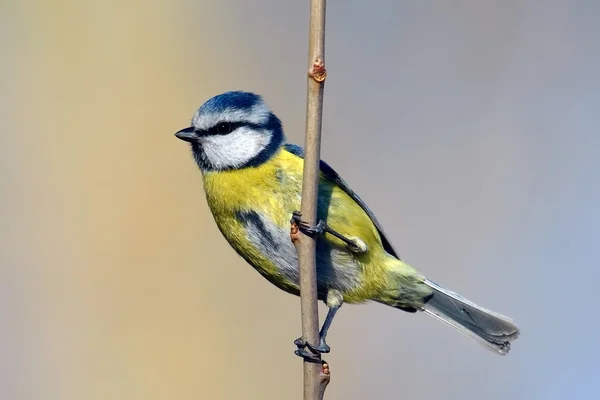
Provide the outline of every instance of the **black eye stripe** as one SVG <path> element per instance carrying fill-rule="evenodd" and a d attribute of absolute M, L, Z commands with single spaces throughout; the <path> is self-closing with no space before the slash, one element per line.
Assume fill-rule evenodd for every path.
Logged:
<path fill-rule="evenodd" d="M 226 135 L 232 132 L 241 127 L 248 127 L 256 130 L 265 129 L 265 126 L 249 122 L 239 121 L 237 122 L 220 122 L 210 128 L 206 130 L 202 130 L 196 129 L 194 132 L 199 136 L 224 135 Z M 223 130 L 222 124 L 227 124 L 228 126 L 226 130 Z"/>

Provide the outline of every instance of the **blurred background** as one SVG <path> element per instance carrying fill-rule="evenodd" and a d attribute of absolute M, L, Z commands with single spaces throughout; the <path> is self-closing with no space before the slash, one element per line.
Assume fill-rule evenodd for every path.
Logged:
<path fill-rule="evenodd" d="M 293 355 L 293 341 L 300 333 L 299 299 L 275 289 L 232 251 L 217 230 L 206 204 L 201 178 L 187 146 L 172 135 L 188 124 L 196 108 L 214 94 L 237 88 L 259 92 L 284 122 L 289 142 L 303 144 L 307 58 L 308 1 L 181 0 L 77 1 L 3 0 L 0 4 L 0 184 L 0 398 L 4 400 L 185 399 L 302 399 L 302 362 Z M 332 380 L 326 399 L 597 399 L 600 392 L 597 339 L 600 321 L 593 306 L 598 306 L 600 197 L 600 113 L 600 3 L 591 1 L 349 1 L 328 3 L 326 58 L 329 76 L 326 84 L 322 157 L 332 164 L 371 206 L 403 258 L 435 280 L 489 308 L 514 318 L 523 330 L 509 357 L 497 357 L 461 334 L 424 315 L 412 315 L 376 304 L 343 307 L 330 333 Z"/>

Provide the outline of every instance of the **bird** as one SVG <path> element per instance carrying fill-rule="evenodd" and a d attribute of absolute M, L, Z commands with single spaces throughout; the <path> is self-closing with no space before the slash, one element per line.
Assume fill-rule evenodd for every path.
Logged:
<path fill-rule="evenodd" d="M 299 297 L 300 274 L 296 249 L 290 238 L 290 222 L 294 222 L 301 232 L 316 239 L 316 267 L 317 297 L 327 305 L 328 311 L 319 333 L 319 343 L 308 343 L 301 338 L 295 340 L 296 354 L 306 358 L 331 351 L 326 339 L 334 317 L 343 304 L 379 303 L 410 313 L 422 312 L 446 323 L 473 338 L 497 354 L 506 355 L 521 332 L 516 324 L 505 316 L 482 307 L 430 279 L 418 269 L 401 259 L 373 212 L 328 163 L 320 159 L 317 204 L 317 224 L 311 227 L 303 220 L 299 211 L 301 201 L 304 152 L 302 147 L 287 142 L 281 121 L 271 110 L 261 95 L 247 91 L 227 91 L 206 100 L 193 115 L 190 126 L 176 132 L 175 137 L 190 144 L 192 156 L 201 172 L 207 202 L 217 227 L 231 247 L 264 278 L 283 291 Z"/>

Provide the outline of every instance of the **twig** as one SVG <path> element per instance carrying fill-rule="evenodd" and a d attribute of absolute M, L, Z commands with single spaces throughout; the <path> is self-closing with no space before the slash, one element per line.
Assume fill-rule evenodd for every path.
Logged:
<path fill-rule="evenodd" d="M 324 83 L 326 76 L 324 61 L 325 18 L 326 0 L 310 0 L 309 62 L 309 67 L 307 87 L 307 97 L 305 147 L 301 204 L 301 213 L 304 221 L 313 226 L 317 223 L 317 210 L 322 114 Z M 312 344 L 319 344 L 319 326 L 316 272 L 316 243 L 314 239 L 300 233 L 294 241 L 298 254 L 300 273 L 300 286 L 302 329 L 302 336 L 305 341 Z M 304 400 L 321 400 L 330 379 L 329 367 L 325 362 L 317 363 L 304 359 Z M 316 359 L 320 359 L 320 355 L 316 355 Z"/>

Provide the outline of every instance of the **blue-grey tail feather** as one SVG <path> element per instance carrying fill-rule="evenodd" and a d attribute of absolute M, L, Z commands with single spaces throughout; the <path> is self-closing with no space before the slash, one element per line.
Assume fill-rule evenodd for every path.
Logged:
<path fill-rule="evenodd" d="M 426 284 L 433 289 L 433 295 L 422 308 L 424 312 L 454 327 L 464 333 L 474 338 L 487 347 L 502 355 L 507 354 L 510 350 L 511 342 L 519 336 L 520 331 L 513 321 L 502 315 L 479 306 L 459 295 L 429 280 L 425 280 Z"/>

